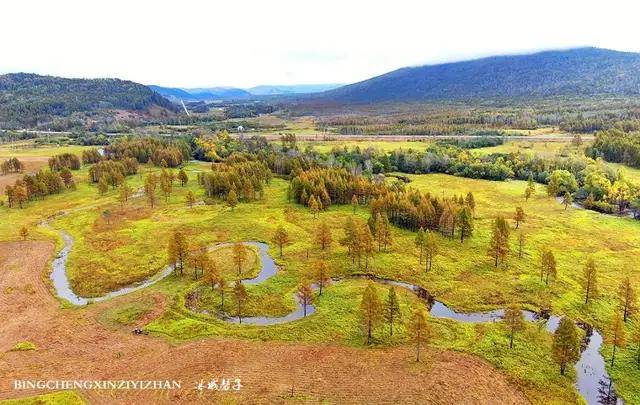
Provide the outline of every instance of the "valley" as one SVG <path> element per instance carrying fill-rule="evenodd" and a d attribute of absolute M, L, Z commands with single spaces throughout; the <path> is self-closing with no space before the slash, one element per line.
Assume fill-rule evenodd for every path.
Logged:
<path fill-rule="evenodd" d="M 640 255 L 640 49 L 635 42 L 637 7 L 541 2 L 532 5 L 460 2 L 369 4 L 329 1 L 309 7 L 298 2 L 99 2 L 84 5 L 28 0 L 7 3 L 0 31 L 6 39 L 0 69 L 0 405 L 159 404 L 521 404 L 640 405 Z"/>
<path fill-rule="evenodd" d="M 588 391 L 591 399 L 600 396 L 592 379 L 585 389 L 572 367 L 562 376 L 552 356 L 553 334 L 533 314 L 544 310 L 594 327 L 601 334 L 608 334 L 611 314 L 616 312 L 618 286 L 625 277 L 638 281 L 630 266 L 639 246 L 637 220 L 562 206 L 538 184 L 532 198 L 525 199 L 526 180 L 493 181 L 440 174 L 406 174 L 406 187 L 442 200 L 474 193 L 473 231 L 462 243 L 442 230 L 432 231 L 439 249 L 431 269 L 426 272 L 414 230 L 391 225 L 388 248 L 374 247 L 359 259 L 349 253 L 350 247 L 341 243 L 346 222 L 350 217 L 365 222 L 371 216 L 368 204 L 332 204 L 315 213 L 310 207 L 291 201 L 291 178 L 278 174 L 281 163 L 274 159 L 273 175 L 253 194 L 242 194 L 234 206 L 225 198 L 209 197 L 203 176 L 211 170 L 211 163 L 191 160 L 172 170 L 145 163 L 120 186 L 99 190 L 99 184 L 88 181 L 89 162 L 73 173 L 76 188 L 26 203 L 23 208 L 2 206 L 3 269 L 3 296 L 8 334 L 2 336 L 4 377 L 34 376 L 31 364 L 69 358 L 56 367 L 61 378 L 82 378 L 83 374 L 123 376 L 124 369 L 135 375 L 194 381 L 213 367 L 221 373 L 241 374 L 247 392 L 223 394 L 235 402 L 263 398 L 291 398 L 342 402 L 363 380 L 386 374 L 386 383 L 420 384 L 420 390 L 395 391 L 395 401 L 437 401 L 445 394 L 464 402 L 498 390 L 505 402 L 561 403 L 578 401 Z M 371 283 L 383 303 L 389 286 L 383 280 L 394 280 L 400 308 L 392 336 L 382 320 L 373 330 L 373 340 L 368 344 L 361 328 L 360 300 Z M 523 249 L 513 236 L 506 259 L 497 268 L 487 253 L 495 217 L 511 218 L 518 206 L 527 214 L 523 223 L 509 227 L 526 235 Z M 411 315 L 425 306 L 424 298 L 402 283 L 417 285 L 439 301 L 428 302 L 430 336 L 423 361 L 415 363 Z M 619 353 L 614 367 L 607 365 L 617 393 L 632 404 L 636 394 L 633 345 Z M 568 143 L 509 141 L 498 146 L 476 149 L 480 155 L 512 150 L 554 157 L 567 152 L 577 156 L 584 151 Z M 511 348 L 501 311 L 493 314 L 487 323 L 464 323 L 465 313 L 501 310 L 518 303 L 528 319 Z M 282 353 L 283 367 L 293 355 L 299 363 L 267 386 L 257 378 L 261 368 L 275 363 L 255 361 L 266 351 Z M 600 297 L 586 306 L 581 300 L 581 281 L 583 264 L 591 255 L 598 264 Z M 3 157 L 55 156 L 66 151 L 80 155 L 93 147 L 43 147 L 34 150 L 24 146 L 2 148 Z M 177 232 L 187 235 L 189 256 L 180 272 L 171 261 L 168 245 Z M 544 246 L 553 248 L 558 265 L 550 284 L 540 281 L 539 252 Z M 184 171 L 186 183 L 176 181 L 168 195 L 159 188 L 150 199 L 147 179 Z M 369 141 L 368 146 L 391 153 L 402 148 L 421 150 L 436 141 L 411 144 Z M 210 398 L 189 386 L 163 399 L 196 402 Z M 218 152 L 251 146 L 251 141 L 231 138 L 212 138 Z M 259 254 L 246 244 L 239 277 L 235 263 L 234 242 L 260 241 Z M 189 358 L 225 351 L 241 356 L 208 361 L 199 368 Z M 306 283 L 315 283 L 306 317 L 299 299 L 299 288 Z M 91 390 L 76 392 L 80 400 L 102 403 L 113 395 Z M 315 241 L 320 224 L 326 224 L 333 240 L 325 251 Z M 153 374 L 143 371 L 146 364 L 157 363 L 160 355 L 177 359 L 171 369 L 153 367 Z M 320 295 L 315 270 L 319 262 L 326 263 L 328 280 Z M 302 139 L 299 144 L 330 154 L 334 141 L 309 142 Z M 68 283 L 67 294 L 50 278 L 53 269 L 60 269 Z M 281 257 L 273 236 L 282 228 L 288 236 Z M 105 367 L 88 369 L 82 357 L 99 355 Z M 239 310 L 234 286 L 240 279 L 247 289 Z M 462 369 L 474 374 L 464 391 L 448 392 L 465 379 Z M 216 270 L 195 261 L 203 246 L 206 251 Z M 387 391 L 369 391 L 371 401 L 391 401 Z M 333 383 L 327 371 L 338 369 L 348 385 Z M 32 342 L 34 351 L 10 351 L 19 342 Z M 269 256 L 275 261 L 268 276 L 259 268 Z M 216 274 L 225 279 L 226 303 L 222 301 Z M 605 343 L 596 358 L 609 359 L 612 347 Z M 114 397 L 123 403 L 137 393 L 123 392 Z M 18 241 L 20 226 L 28 227 L 27 241 Z M 626 168 L 629 181 L 640 179 L 635 169 Z M 120 198 L 125 185 L 131 190 L 128 200 Z M 339 147 L 350 149 L 360 145 L 350 141 Z M 397 178 L 388 176 L 385 183 L 399 185 Z M 25 249 L 34 253 L 26 256 L 11 254 Z M 426 378 L 434 384 L 434 392 L 423 385 Z M 314 362 L 322 352 L 321 368 Z M 219 317 L 232 316 L 233 324 Z M 276 140 L 270 148 L 283 148 Z M 32 393 L 11 391 L 12 395 Z"/>

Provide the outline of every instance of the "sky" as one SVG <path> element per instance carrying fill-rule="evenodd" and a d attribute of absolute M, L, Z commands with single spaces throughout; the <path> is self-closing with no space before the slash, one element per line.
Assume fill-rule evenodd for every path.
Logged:
<path fill-rule="evenodd" d="M 588 46 L 640 52 L 640 26 L 637 22 L 640 6 L 637 1 L 540 0 L 532 1 L 484 1 L 332 0 L 313 1 L 265 0 L 165 0 L 53 1 L 16 0 L 3 2 L 0 11 L 3 16 L 0 26 L 0 73 L 29 72 L 67 77 L 116 77 L 143 83 L 174 87 L 251 86 L 266 84 L 349 83 L 366 79 L 402 67 L 461 60 L 501 54 L 526 53 L 538 50 Z"/>

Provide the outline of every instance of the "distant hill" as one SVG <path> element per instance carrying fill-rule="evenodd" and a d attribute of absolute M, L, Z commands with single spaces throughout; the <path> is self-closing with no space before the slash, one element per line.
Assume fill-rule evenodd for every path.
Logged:
<path fill-rule="evenodd" d="M 253 95 L 247 91 L 242 89 L 230 87 L 214 87 L 210 88 L 196 88 L 184 89 L 188 92 L 198 97 L 208 97 L 214 100 L 237 100 L 248 99 L 253 97 Z"/>
<path fill-rule="evenodd" d="M 322 93 L 317 97 L 325 101 L 341 103 L 362 103 L 404 101 L 433 101 L 516 98 L 528 97 L 541 98 L 559 96 L 580 96 L 603 95 L 640 96 L 640 54 L 593 48 L 578 48 L 568 50 L 548 51 L 525 55 L 499 56 L 461 62 L 402 68 L 374 78 Z"/>
<path fill-rule="evenodd" d="M 164 87 L 153 85 L 147 86 L 155 91 L 173 101 L 237 101 L 253 99 L 263 96 L 281 96 L 317 93 L 337 88 L 342 84 L 302 84 L 300 85 L 263 85 L 245 89 L 230 87 L 190 88 L 178 88 Z"/>
<path fill-rule="evenodd" d="M 169 112 L 177 110 L 175 106 L 162 96 L 142 84 L 116 79 L 72 79 L 24 73 L 0 75 L 0 127 L 34 127 L 48 124 L 57 119 L 72 116 L 77 120 L 88 114 L 108 110 L 130 111 L 139 114 L 162 110 Z"/>
<path fill-rule="evenodd" d="M 218 101 L 241 100 L 249 99 L 255 97 L 250 93 L 241 89 L 229 87 L 195 88 L 173 88 L 152 85 L 147 86 L 163 96 L 168 98 L 173 101 L 177 101 L 181 100 L 186 101 Z"/>
<path fill-rule="evenodd" d="M 298 85 L 265 85 L 257 86 L 247 89 L 247 91 L 254 95 L 275 95 L 298 94 L 305 94 L 322 92 L 344 86 L 341 84 L 302 84 Z"/>
<path fill-rule="evenodd" d="M 181 99 L 185 100 L 196 101 L 193 95 L 182 89 L 178 88 L 174 88 L 164 87 L 153 85 L 149 85 L 148 87 L 157 93 L 169 99 L 174 99 L 178 100 Z"/>

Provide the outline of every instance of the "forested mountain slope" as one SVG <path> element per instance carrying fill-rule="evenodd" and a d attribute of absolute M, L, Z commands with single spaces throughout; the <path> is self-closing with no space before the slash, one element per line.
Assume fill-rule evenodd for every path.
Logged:
<path fill-rule="evenodd" d="M 323 93 L 320 98 L 326 101 L 357 103 L 400 101 L 438 101 L 533 97 L 538 98 L 561 96 L 578 96 L 601 95 L 640 96 L 640 54 L 593 48 L 578 48 L 559 51 L 548 51 L 525 55 L 499 56 L 460 62 L 414 67 L 405 67 L 380 76 Z"/>
<path fill-rule="evenodd" d="M 68 117 L 76 113 L 89 113 L 106 110 L 122 110 L 140 113 L 159 108 L 168 112 L 177 111 L 176 106 L 163 97 L 146 86 L 134 82 L 117 79 L 72 79 L 24 73 L 0 75 L 0 127 L 33 127 L 52 122 L 57 118 Z"/>

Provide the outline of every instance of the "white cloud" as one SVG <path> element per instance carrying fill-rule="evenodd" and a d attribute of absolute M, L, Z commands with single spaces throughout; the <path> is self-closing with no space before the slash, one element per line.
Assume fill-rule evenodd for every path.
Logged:
<path fill-rule="evenodd" d="M 247 86 L 268 84 L 354 82 L 404 66 L 531 50 L 589 45 L 640 52 L 640 27 L 635 21 L 640 10 L 636 2 L 614 1 L 601 2 L 544 0 L 533 2 L 507 1 L 372 1 L 326 0 L 319 2 L 283 0 L 223 0 L 213 1 L 179 0 L 43 1 L 22 0 L 4 2 L 2 6 L 0 73 L 23 71 L 72 77 L 119 77 L 149 84 L 190 87 L 220 85 Z"/>

